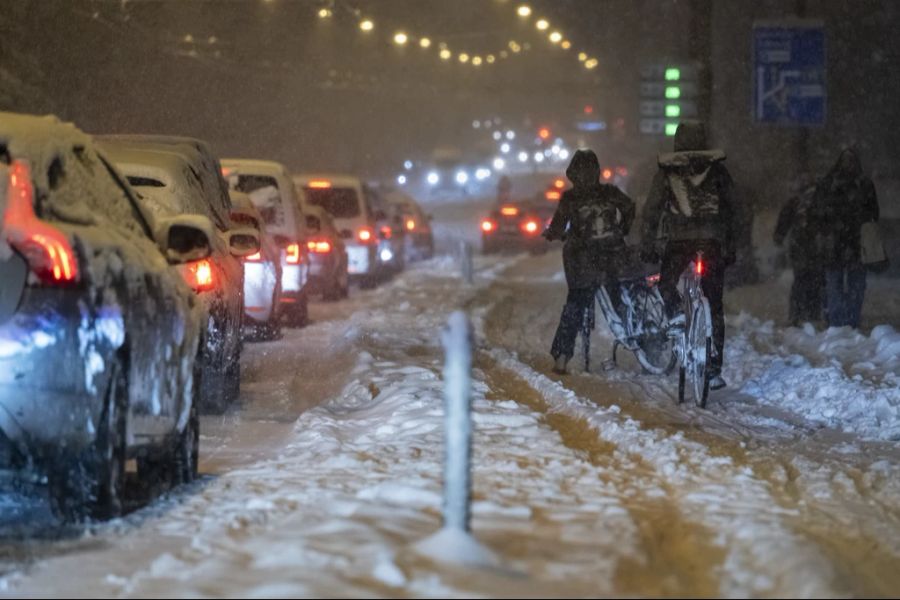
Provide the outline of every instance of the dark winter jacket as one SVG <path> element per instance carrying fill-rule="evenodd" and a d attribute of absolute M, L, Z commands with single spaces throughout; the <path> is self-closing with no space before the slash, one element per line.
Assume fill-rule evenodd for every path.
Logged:
<path fill-rule="evenodd" d="M 861 264 L 861 229 L 864 222 L 877 222 L 879 218 L 879 208 L 875 189 L 871 180 L 864 175 L 857 155 L 851 150 L 845 150 L 834 167 L 820 183 L 815 192 L 814 209 L 816 216 L 824 224 L 825 266 L 831 268 L 839 268 Z"/>
<path fill-rule="evenodd" d="M 579 154 L 593 155 L 592 151 L 578 151 L 566 175 L 575 183 L 575 188 L 565 191 L 545 235 L 550 239 L 566 239 L 563 255 L 567 283 L 570 289 L 580 289 L 593 288 L 604 283 L 608 275 L 614 275 L 618 272 L 625 248 L 625 239 L 634 220 L 635 210 L 633 201 L 615 186 L 598 183 L 599 175 L 599 164 L 595 158 L 579 158 Z"/>
<path fill-rule="evenodd" d="M 726 156 L 722 150 L 706 150 L 705 134 L 702 124 L 685 124 L 679 126 L 675 141 L 675 152 L 659 156 L 657 173 L 654 178 L 643 212 L 642 240 L 645 245 L 662 238 L 672 241 L 714 240 L 721 243 L 726 255 L 733 255 L 735 247 L 736 216 L 732 200 L 732 180 L 723 162 Z"/>
<path fill-rule="evenodd" d="M 824 224 L 818 219 L 813 210 L 816 189 L 816 185 L 809 185 L 795 196 L 789 199 L 780 212 L 773 238 L 776 244 L 780 245 L 784 243 L 785 239 L 789 239 L 788 253 L 792 268 L 798 271 L 823 268 L 824 258 L 823 254 Z"/>

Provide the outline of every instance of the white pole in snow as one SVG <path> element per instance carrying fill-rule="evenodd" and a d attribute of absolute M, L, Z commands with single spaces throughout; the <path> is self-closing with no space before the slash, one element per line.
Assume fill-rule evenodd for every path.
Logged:
<path fill-rule="evenodd" d="M 473 263 L 473 252 L 472 245 L 464 240 L 460 242 L 460 254 L 462 275 L 464 280 L 467 284 L 471 284 L 473 281 L 474 272 Z"/>
<path fill-rule="evenodd" d="M 471 369 L 472 365 L 471 330 L 467 317 L 463 312 L 457 311 L 450 316 L 447 329 L 443 332 L 442 338 L 446 357 L 444 370 L 445 392 L 445 462 L 444 485 L 444 528 L 465 532 L 469 532 L 471 483 L 470 467 L 471 451 Z"/>

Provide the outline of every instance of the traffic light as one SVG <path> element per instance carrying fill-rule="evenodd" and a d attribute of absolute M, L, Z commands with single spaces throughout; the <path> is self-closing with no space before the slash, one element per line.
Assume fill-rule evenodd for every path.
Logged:
<path fill-rule="evenodd" d="M 674 136 L 679 119 L 697 117 L 697 105 L 695 99 L 697 95 L 697 68 L 690 64 L 677 63 L 675 64 L 657 64 L 645 66 L 641 71 L 640 131 L 645 134 L 654 135 Z"/>
<path fill-rule="evenodd" d="M 542 127 L 538 132 L 538 135 L 541 140 L 546 140 L 550 138 L 551 134 L 551 133 L 550 129 L 546 127 Z"/>

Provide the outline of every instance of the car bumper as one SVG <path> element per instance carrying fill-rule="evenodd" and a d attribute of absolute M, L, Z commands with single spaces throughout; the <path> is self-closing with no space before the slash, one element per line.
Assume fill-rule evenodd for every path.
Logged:
<path fill-rule="evenodd" d="M 258 263 L 244 263 L 244 285 L 245 315 L 254 321 L 265 322 L 269 320 L 273 311 L 273 304 L 277 282 L 277 273 L 274 264 L 263 262 Z"/>
<path fill-rule="evenodd" d="M 376 249 L 374 245 L 347 245 L 348 263 L 348 273 L 351 275 L 365 275 L 370 274 L 375 270 L 376 262 L 375 251 Z"/>
<path fill-rule="evenodd" d="M 307 283 L 309 274 L 309 264 L 301 264 L 299 265 L 283 265 L 282 270 L 282 293 L 289 295 L 296 295 L 300 293 Z"/>

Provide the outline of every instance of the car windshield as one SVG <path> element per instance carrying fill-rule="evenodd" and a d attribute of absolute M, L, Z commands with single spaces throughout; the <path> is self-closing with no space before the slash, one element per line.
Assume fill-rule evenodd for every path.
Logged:
<path fill-rule="evenodd" d="M 361 212 L 358 194 L 356 190 L 352 188 L 333 187 L 329 188 L 317 188 L 305 187 L 304 191 L 310 204 L 321 207 L 329 213 L 335 219 L 347 219 L 359 216 Z"/>
<path fill-rule="evenodd" d="M 230 185 L 236 190 L 247 194 L 267 225 L 280 225 L 284 223 L 284 214 L 281 197 L 276 178 L 270 176 L 252 175 L 240 175 L 229 178 Z"/>

